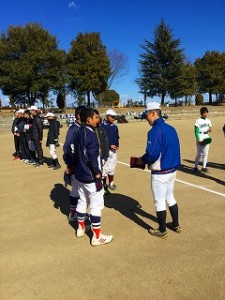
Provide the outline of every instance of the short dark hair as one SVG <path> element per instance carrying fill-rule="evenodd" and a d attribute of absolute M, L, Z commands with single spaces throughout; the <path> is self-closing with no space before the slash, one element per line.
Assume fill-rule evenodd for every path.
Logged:
<path fill-rule="evenodd" d="M 80 118 L 82 123 L 86 123 L 88 118 L 91 117 L 89 118 L 93 118 L 94 114 L 98 114 L 100 113 L 96 110 L 92 108 L 85 108 L 81 110 L 80 114 Z"/>
<path fill-rule="evenodd" d="M 75 110 L 75 117 L 78 118 L 78 116 L 81 112 L 82 110 L 86 108 L 84 105 L 82 105 L 78 106 Z"/>
<path fill-rule="evenodd" d="M 200 109 L 200 113 L 201 115 L 205 113 L 208 113 L 208 111 L 207 107 L 203 107 Z"/>
<path fill-rule="evenodd" d="M 98 115 L 99 115 L 99 111 L 96 109 L 94 109 L 94 113 Z"/>
<path fill-rule="evenodd" d="M 25 110 L 24 113 L 25 114 L 30 115 L 30 111 L 29 110 Z"/>
<path fill-rule="evenodd" d="M 161 110 L 159 109 L 154 109 L 153 111 L 154 111 L 157 113 L 158 117 L 162 118 L 160 117 L 162 117 Z"/>

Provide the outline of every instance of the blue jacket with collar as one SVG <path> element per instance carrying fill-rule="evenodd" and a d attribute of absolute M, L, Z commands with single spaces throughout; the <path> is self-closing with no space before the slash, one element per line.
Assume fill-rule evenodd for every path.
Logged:
<path fill-rule="evenodd" d="M 88 125 L 82 125 L 79 130 L 74 136 L 73 142 L 74 146 L 74 161 L 73 166 L 75 177 L 79 182 L 86 183 L 91 183 L 96 181 L 95 175 L 101 174 L 101 167 L 99 151 L 99 145 L 98 141 L 97 136 L 93 127 Z"/>
<path fill-rule="evenodd" d="M 161 118 L 159 118 L 154 121 L 152 129 L 148 133 L 148 139 L 147 143 L 146 152 L 142 157 L 142 159 L 145 163 L 151 165 L 149 166 L 157 165 L 156 168 L 152 167 L 152 173 L 159 171 L 164 171 L 172 169 L 174 172 L 180 164 L 181 160 L 180 153 L 180 146 L 178 136 L 176 130 L 171 126 L 165 123 L 165 121 Z"/>
<path fill-rule="evenodd" d="M 72 167 L 73 161 L 73 151 L 74 153 L 73 144 L 73 139 L 75 135 L 78 131 L 81 126 L 79 123 L 75 122 L 74 124 L 70 126 L 67 132 L 66 139 L 63 147 L 64 155 L 63 153 L 63 158 L 65 163 L 68 167 Z"/>

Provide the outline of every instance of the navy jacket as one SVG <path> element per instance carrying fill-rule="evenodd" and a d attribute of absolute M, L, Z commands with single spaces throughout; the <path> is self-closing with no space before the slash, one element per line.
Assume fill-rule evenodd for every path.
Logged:
<path fill-rule="evenodd" d="M 33 117 L 32 135 L 32 137 L 33 140 L 39 140 L 40 142 L 43 138 L 43 126 L 41 118 L 40 119 L 39 115 L 37 115 Z"/>
<path fill-rule="evenodd" d="M 153 174 L 156 173 L 161 173 L 168 170 L 172 172 L 175 171 L 180 164 L 181 160 L 180 153 L 180 146 L 178 136 L 175 129 L 171 126 L 165 123 L 165 121 L 161 118 L 159 118 L 154 121 L 152 129 L 148 133 L 148 139 L 147 144 L 146 151 L 145 155 L 143 155 L 142 159 L 145 163 L 149 165 L 151 170 Z"/>
<path fill-rule="evenodd" d="M 103 126 L 100 126 L 95 129 L 95 131 L 98 139 L 100 150 L 100 154 L 101 160 L 107 161 L 107 160 L 109 156 L 109 145 L 108 136 Z"/>
<path fill-rule="evenodd" d="M 19 118 L 19 120 L 16 126 L 17 127 L 17 131 L 15 131 L 21 135 L 24 133 L 24 126 L 26 123 L 24 118 L 22 117 L 23 118 Z"/>
<path fill-rule="evenodd" d="M 115 145 L 115 146 L 119 147 L 119 134 L 118 127 L 114 124 L 110 124 L 105 120 L 104 120 L 101 126 L 103 126 L 106 132 L 107 132 L 109 143 L 109 147 L 110 149 L 111 145 Z"/>
<path fill-rule="evenodd" d="M 14 134 L 18 129 L 17 124 L 19 123 L 20 119 L 21 118 L 16 117 L 13 121 L 11 129 L 11 132 Z"/>
<path fill-rule="evenodd" d="M 75 134 L 77 133 L 80 127 L 80 123 L 79 125 L 76 121 L 74 124 L 70 126 L 67 132 L 66 139 L 63 147 L 64 155 L 63 153 L 63 158 L 65 163 L 68 167 L 72 167 L 73 161 L 74 147 L 73 142 Z"/>
<path fill-rule="evenodd" d="M 96 181 L 95 175 L 101 174 L 101 167 L 99 151 L 99 145 L 96 133 L 95 134 L 95 129 L 91 126 L 86 125 L 82 125 L 78 132 L 74 137 L 74 166 L 73 166 L 75 177 L 79 182 L 86 183 L 91 183 Z"/>
<path fill-rule="evenodd" d="M 53 120 L 49 120 L 49 124 L 50 124 L 48 132 L 46 146 L 49 146 L 51 144 L 55 144 L 55 143 L 58 139 L 58 137 L 60 133 L 60 126 L 59 122 L 55 119 L 51 119 Z"/>

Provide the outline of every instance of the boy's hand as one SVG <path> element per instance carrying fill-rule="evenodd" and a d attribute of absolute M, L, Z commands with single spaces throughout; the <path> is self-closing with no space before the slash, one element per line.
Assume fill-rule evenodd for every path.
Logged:
<path fill-rule="evenodd" d="M 111 145 L 110 149 L 111 147 L 111 150 L 118 150 L 120 148 L 115 145 Z"/>
<path fill-rule="evenodd" d="M 102 178 L 100 177 L 98 178 L 96 178 L 96 182 L 94 183 L 96 183 L 96 187 L 97 191 L 101 191 L 103 187 L 103 185 Z"/>

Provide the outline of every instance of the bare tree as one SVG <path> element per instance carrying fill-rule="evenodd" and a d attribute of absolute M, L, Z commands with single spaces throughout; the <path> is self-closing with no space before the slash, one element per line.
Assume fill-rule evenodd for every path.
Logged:
<path fill-rule="evenodd" d="M 110 75 L 108 81 L 108 89 L 110 89 L 112 85 L 115 81 L 120 79 L 122 77 L 127 74 L 128 68 L 128 58 L 125 54 L 121 52 L 117 49 L 113 49 L 115 50 L 109 50 L 108 53 L 107 53 L 110 60 L 110 68 L 111 70 Z"/>

